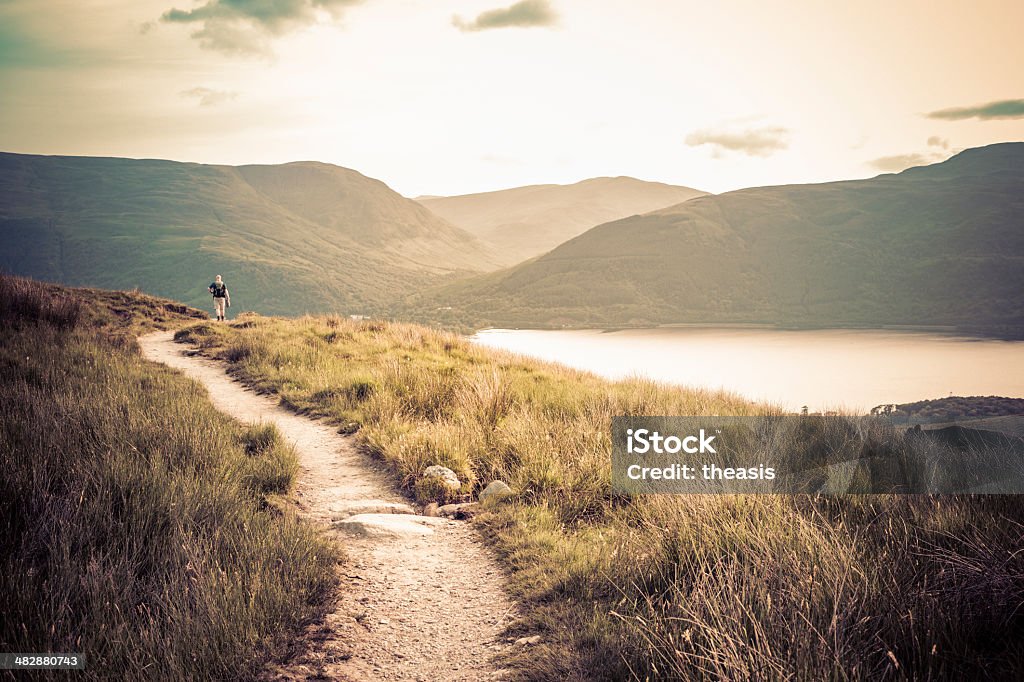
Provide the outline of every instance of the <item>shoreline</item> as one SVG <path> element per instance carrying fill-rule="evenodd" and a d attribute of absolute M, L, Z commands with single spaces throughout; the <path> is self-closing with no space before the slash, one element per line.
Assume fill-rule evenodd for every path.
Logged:
<path fill-rule="evenodd" d="M 987 396 L 1024 397 L 1024 383 L 1013 379 L 1024 371 L 1024 348 L 1019 343 L 918 329 L 784 329 L 762 326 L 699 326 L 616 329 L 485 329 L 464 338 L 473 344 L 593 373 L 612 382 L 635 377 L 673 386 L 728 391 L 755 401 L 772 403 L 797 414 L 806 406 L 810 412 L 867 414 L 875 406 L 957 396 Z"/>
<path fill-rule="evenodd" d="M 810 331 L 874 331 L 907 332 L 940 335 L 955 338 L 995 341 L 1024 341 L 1024 328 L 994 329 L 990 327 L 968 327 L 952 325 L 929 325 L 907 324 L 869 325 L 838 324 L 828 325 L 810 325 L 767 323 L 718 322 L 679 322 L 675 323 L 632 325 L 564 325 L 560 326 L 540 325 L 523 326 L 492 324 L 484 327 L 474 328 L 463 336 L 470 338 L 481 332 L 494 331 L 592 331 L 604 333 L 623 331 L 673 329 L 718 330 Z"/>

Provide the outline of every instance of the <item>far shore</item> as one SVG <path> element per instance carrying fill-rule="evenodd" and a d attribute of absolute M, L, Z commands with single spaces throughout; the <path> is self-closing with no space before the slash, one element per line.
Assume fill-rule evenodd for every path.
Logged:
<path fill-rule="evenodd" d="M 882 331 L 926 333 L 968 339 L 975 338 L 989 340 L 1024 341 L 1024 328 L 1008 327 L 971 327 L 950 325 L 894 324 L 871 325 L 865 324 L 844 324 L 840 323 L 821 325 L 790 323 L 703 322 L 676 322 L 678 323 L 603 325 L 584 324 L 576 325 L 550 325 L 536 324 L 524 325 L 496 323 L 485 327 L 475 328 L 464 336 L 470 337 L 480 332 L 495 330 L 552 331 L 591 331 L 610 333 L 627 330 L 686 329 L 719 329 L 789 331 Z"/>

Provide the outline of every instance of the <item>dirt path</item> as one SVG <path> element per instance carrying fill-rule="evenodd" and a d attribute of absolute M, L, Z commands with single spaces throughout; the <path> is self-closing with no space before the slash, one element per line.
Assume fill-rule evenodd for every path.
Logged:
<path fill-rule="evenodd" d="M 334 428 L 282 408 L 274 398 L 257 394 L 230 378 L 218 362 L 185 353 L 187 347 L 173 342 L 172 333 L 161 332 L 139 337 L 144 357 L 170 366 L 201 382 L 220 409 L 244 422 L 272 422 L 297 449 L 301 468 L 293 496 L 301 515 L 324 528 L 343 546 L 348 558 L 338 570 L 342 584 L 338 603 L 325 621 L 307 630 L 307 651 L 287 667 L 270 672 L 271 679 L 408 680 L 499 680 L 504 674 L 490 659 L 507 644 L 500 635 L 514 615 L 514 607 L 503 591 L 503 573 L 467 523 L 417 515 L 369 458 L 357 451 L 351 439 L 338 434 Z"/>

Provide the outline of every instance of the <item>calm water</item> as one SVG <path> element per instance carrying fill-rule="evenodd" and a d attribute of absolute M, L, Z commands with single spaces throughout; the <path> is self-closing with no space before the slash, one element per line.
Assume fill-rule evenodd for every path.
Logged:
<path fill-rule="evenodd" d="M 664 382 L 730 390 L 754 399 L 770 401 L 795 411 L 805 404 L 812 410 L 844 408 L 862 413 L 881 403 L 898 403 L 957 395 L 997 395 L 1024 398 L 1024 342 L 984 340 L 915 332 L 856 330 L 785 331 L 758 329 L 662 328 L 608 332 L 596 331 L 484 330 L 471 337 L 478 343 L 585 369 L 613 379 L 639 375 Z"/>

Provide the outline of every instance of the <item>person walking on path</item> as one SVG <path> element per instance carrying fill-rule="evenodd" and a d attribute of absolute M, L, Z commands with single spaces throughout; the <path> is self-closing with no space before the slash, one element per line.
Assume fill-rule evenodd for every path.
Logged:
<path fill-rule="evenodd" d="M 216 275 L 215 281 L 207 288 L 213 296 L 215 311 L 218 321 L 225 321 L 226 317 L 226 308 L 230 307 L 230 295 L 221 275 Z"/>

